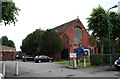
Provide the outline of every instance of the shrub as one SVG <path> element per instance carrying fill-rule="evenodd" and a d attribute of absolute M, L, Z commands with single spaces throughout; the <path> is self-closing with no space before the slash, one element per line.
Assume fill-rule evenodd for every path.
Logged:
<path fill-rule="evenodd" d="M 103 64 L 103 55 L 99 54 L 93 54 L 90 56 L 91 64 L 91 65 L 95 65 L 98 66 Z"/>
<path fill-rule="evenodd" d="M 109 65 L 109 54 L 104 54 L 103 57 L 104 55 L 103 60 L 103 65 Z"/>
<path fill-rule="evenodd" d="M 109 65 L 110 59 L 109 61 L 110 55 L 108 54 L 103 54 L 105 55 L 97 54 L 93 54 L 90 56 L 91 64 L 92 65 L 98 66 L 101 65 Z M 111 55 L 112 63 L 113 65 L 115 61 L 115 60 L 119 58 L 120 56 L 119 54 L 113 54 Z"/>
<path fill-rule="evenodd" d="M 109 60 L 110 56 L 109 54 L 104 54 L 103 64 L 105 64 L 109 65 L 110 59 Z M 112 64 L 114 64 L 115 60 L 119 58 L 120 55 L 118 54 L 112 54 L 111 56 L 112 62 Z"/>
<path fill-rule="evenodd" d="M 112 59 L 112 64 L 114 64 L 115 60 L 117 60 L 120 56 L 119 54 L 113 54 L 111 55 Z"/>

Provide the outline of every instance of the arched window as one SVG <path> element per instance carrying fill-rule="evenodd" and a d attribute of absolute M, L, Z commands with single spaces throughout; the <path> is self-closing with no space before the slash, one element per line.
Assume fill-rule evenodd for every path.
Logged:
<path fill-rule="evenodd" d="M 78 27 L 74 27 L 74 45 L 80 45 L 82 41 L 81 38 L 82 40 L 81 35 L 81 28 L 77 26 Z"/>

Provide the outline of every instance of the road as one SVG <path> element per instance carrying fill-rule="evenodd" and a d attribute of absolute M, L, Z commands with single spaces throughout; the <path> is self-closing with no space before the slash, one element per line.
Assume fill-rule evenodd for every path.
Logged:
<path fill-rule="evenodd" d="M 14 61 L 3 61 L 6 65 L 6 77 L 15 77 L 15 63 L 18 62 L 19 68 L 19 76 L 16 77 L 117 77 L 119 76 L 118 71 L 107 71 L 106 68 L 108 67 L 102 67 L 104 66 L 100 67 L 88 68 L 83 68 L 73 69 L 67 68 L 64 66 L 56 64 L 56 62 L 50 62 L 52 63 L 46 62 L 38 63 L 32 62 L 34 61 L 22 62 L 21 60 L 18 60 Z M 1 69 L 2 60 L 0 63 L 0 73 L 2 69 L 2 67 Z"/>

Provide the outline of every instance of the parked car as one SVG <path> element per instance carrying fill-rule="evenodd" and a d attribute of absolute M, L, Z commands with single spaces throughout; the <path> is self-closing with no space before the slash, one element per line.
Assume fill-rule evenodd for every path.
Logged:
<path fill-rule="evenodd" d="M 5 79 L 3 75 L 2 74 L 1 72 L 0 74 L 0 79 Z"/>
<path fill-rule="evenodd" d="M 26 55 L 28 56 L 23 56 L 22 59 L 24 62 L 29 61 L 34 61 L 34 57 L 30 55 Z"/>
<path fill-rule="evenodd" d="M 53 60 L 54 59 L 48 56 L 42 55 L 39 56 L 36 56 L 34 60 L 37 64 L 38 61 L 38 63 L 43 62 L 52 62 Z"/>
<path fill-rule="evenodd" d="M 117 59 L 114 63 L 114 67 L 115 65 L 116 70 L 120 69 L 120 56 L 119 59 Z"/>

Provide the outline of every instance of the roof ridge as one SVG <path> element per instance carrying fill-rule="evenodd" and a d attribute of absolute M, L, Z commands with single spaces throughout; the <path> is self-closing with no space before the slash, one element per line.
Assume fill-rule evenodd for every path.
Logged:
<path fill-rule="evenodd" d="M 64 33 L 66 31 L 77 19 L 70 21 L 58 26 L 54 28 L 53 29 L 60 34 Z"/>
<path fill-rule="evenodd" d="M 64 25 L 72 22 L 77 20 L 78 19 L 74 19 L 74 20 L 67 22 L 58 26 L 53 28 L 53 29 L 58 28 Z"/>

